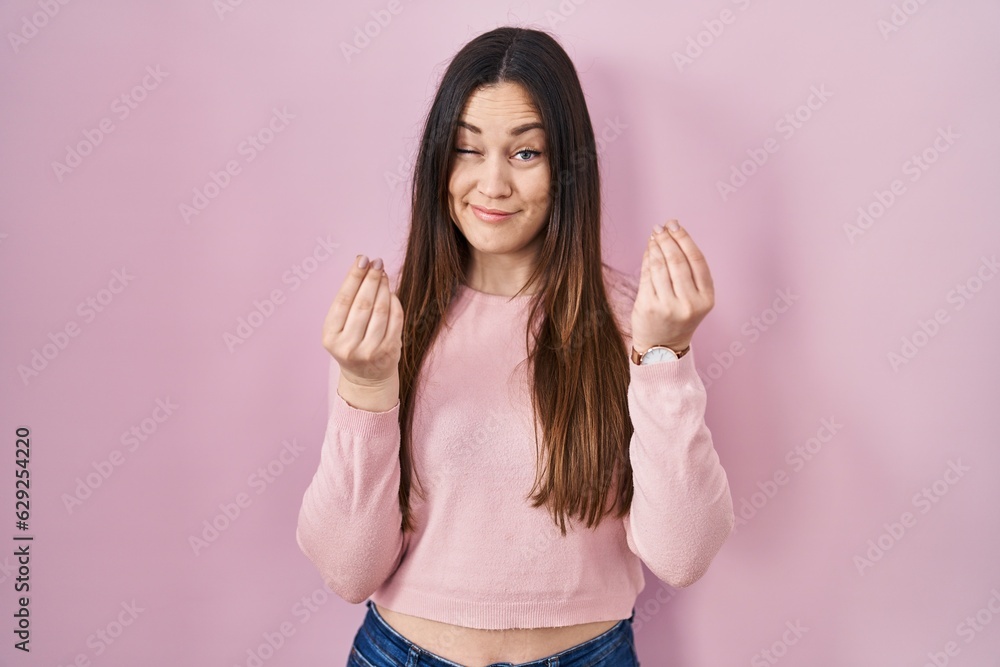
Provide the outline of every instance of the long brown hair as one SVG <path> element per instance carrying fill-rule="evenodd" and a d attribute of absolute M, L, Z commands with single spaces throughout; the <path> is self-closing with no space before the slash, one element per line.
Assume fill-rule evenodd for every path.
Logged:
<path fill-rule="evenodd" d="M 528 91 L 545 127 L 550 170 L 550 216 L 534 271 L 526 283 L 540 286 L 531 299 L 526 336 L 535 417 L 541 425 L 545 445 L 536 462 L 536 480 L 529 497 L 535 508 L 546 503 L 564 536 L 567 515 L 586 520 L 587 527 L 596 526 L 617 504 L 617 517 L 624 517 L 632 500 L 632 474 L 628 449 L 632 431 L 627 402 L 629 367 L 619 321 L 628 319 L 610 305 L 604 282 L 606 266 L 602 260 L 600 184 L 595 137 L 580 82 L 570 58 L 550 34 L 527 28 L 501 27 L 474 38 L 453 57 L 437 90 L 425 124 L 413 175 L 411 225 L 396 292 L 405 312 L 400 367 L 400 502 L 404 532 L 416 529 L 409 505 L 412 473 L 411 430 L 419 369 L 469 265 L 470 245 L 450 218 L 448 184 L 458 123 L 468 96 L 478 88 L 504 82 L 518 83 Z M 425 499 L 425 490 L 418 484 L 418 496 Z M 611 489 L 613 506 L 606 507 Z"/>

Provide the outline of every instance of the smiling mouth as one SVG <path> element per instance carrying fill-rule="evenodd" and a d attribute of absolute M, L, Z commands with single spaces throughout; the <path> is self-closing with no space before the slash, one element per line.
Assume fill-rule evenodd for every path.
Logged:
<path fill-rule="evenodd" d="M 472 205 L 471 208 L 478 219 L 488 222 L 497 222 L 505 220 L 509 218 L 517 212 L 515 211 L 511 212 L 503 211 L 496 209 L 489 209 Z"/>

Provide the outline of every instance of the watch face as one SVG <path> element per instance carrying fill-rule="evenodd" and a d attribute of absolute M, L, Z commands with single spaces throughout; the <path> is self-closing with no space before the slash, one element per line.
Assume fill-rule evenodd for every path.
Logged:
<path fill-rule="evenodd" d="M 642 357 L 640 363 L 643 365 L 665 361 L 678 359 L 677 355 L 670 349 L 663 347 L 654 347 L 647 351 Z"/>

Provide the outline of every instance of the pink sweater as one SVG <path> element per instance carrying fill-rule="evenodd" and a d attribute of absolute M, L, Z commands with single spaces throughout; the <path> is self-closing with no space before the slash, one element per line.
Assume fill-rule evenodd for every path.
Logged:
<path fill-rule="evenodd" d="M 399 482 L 399 403 L 384 413 L 352 408 L 338 393 L 339 366 L 331 357 L 329 416 L 317 470 L 303 497 L 295 535 L 300 548 L 318 569 L 326 585 L 349 603 L 371 600 L 394 611 L 472 628 L 489 629 L 548 627 L 628 618 L 645 583 L 641 562 L 661 581 L 678 588 L 699 580 L 733 528 L 734 514 L 728 481 L 705 423 L 706 390 L 695 368 L 695 347 L 679 360 L 641 366 L 629 362 L 631 377 L 627 396 L 634 432 L 629 448 L 635 489 L 629 513 L 622 520 L 607 515 L 595 530 L 570 519 L 563 538 L 545 507 L 531 508 L 526 498 L 533 482 L 536 453 L 524 364 L 514 369 L 527 355 L 524 338 L 529 295 L 512 299 L 461 287 L 446 316 L 453 328 L 442 328 L 422 367 L 413 425 L 414 465 L 429 494 L 426 503 L 410 493 L 419 532 L 403 535 L 397 494 Z M 637 286 L 632 277 L 613 269 L 605 273 L 608 292 L 630 350 L 630 316 Z"/>

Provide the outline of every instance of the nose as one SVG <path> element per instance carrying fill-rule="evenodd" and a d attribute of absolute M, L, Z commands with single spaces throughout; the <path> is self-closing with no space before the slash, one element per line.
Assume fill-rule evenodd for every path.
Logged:
<path fill-rule="evenodd" d="M 478 180 L 478 190 L 485 197 L 491 199 L 498 199 L 508 197 L 512 194 L 510 175 L 510 167 L 503 156 L 498 155 L 484 161 Z"/>

